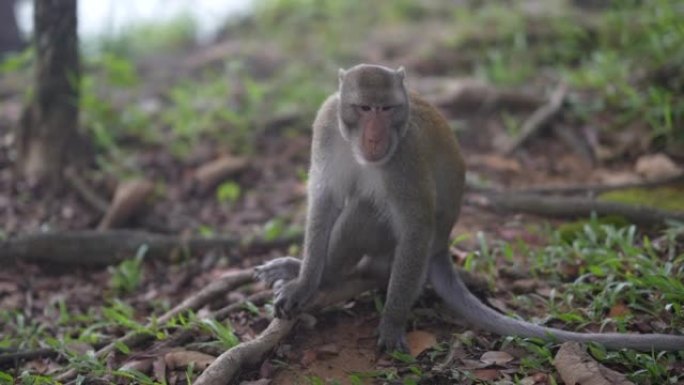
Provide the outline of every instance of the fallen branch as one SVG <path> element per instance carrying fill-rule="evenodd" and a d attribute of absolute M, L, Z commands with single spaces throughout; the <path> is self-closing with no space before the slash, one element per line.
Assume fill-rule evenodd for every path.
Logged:
<path fill-rule="evenodd" d="M 162 259 L 171 257 L 175 251 L 186 250 L 201 252 L 214 249 L 242 248 L 243 250 L 257 252 L 261 250 L 285 246 L 301 241 L 301 234 L 273 240 L 255 239 L 245 243 L 238 238 L 226 237 L 203 238 L 199 237 L 185 238 L 178 236 L 156 234 L 142 231 L 124 230 L 99 231 L 85 230 L 83 231 L 51 232 L 25 235 L 0 241 L 0 262 L 12 262 L 17 260 L 88 266 L 105 266 L 115 264 L 132 256 L 144 244 L 148 249 L 146 257 Z"/>
<path fill-rule="evenodd" d="M 668 220 L 684 221 L 684 213 L 666 211 L 644 206 L 637 206 L 613 202 L 595 200 L 590 198 L 574 197 L 551 197 L 532 194 L 504 193 L 487 193 L 480 195 L 480 199 L 468 199 L 467 202 L 476 206 L 497 211 L 519 212 L 552 217 L 585 217 L 595 213 L 602 216 L 611 215 L 620 216 L 637 225 L 650 226 L 656 226 L 663 225 Z"/>
<path fill-rule="evenodd" d="M 197 379 L 193 384 L 198 385 L 207 385 L 230 384 L 235 375 L 243 366 L 255 364 L 261 361 L 262 357 L 270 351 L 289 334 L 296 323 L 295 320 L 274 319 L 264 331 L 254 339 L 240 344 L 230 349 L 218 357 Z M 344 286 L 336 289 L 332 292 L 321 294 L 317 299 L 312 307 L 322 307 L 353 298 L 361 293 L 379 286 L 375 281 L 356 281 L 346 282 Z"/>
<path fill-rule="evenodd" d="M 560 194 L 564 195 L 581 194 L 594 194 L 612 191 L 637 188 L 655 188 L 680 183 L 684 183 L 684 174 L 677 175 L 655 180 L 607 185 L 594 184 L 567 186 L 543 186 L 521 189 L 517 189 L 509 191 L 515 194 Z"/>
<path fill-rule="evenodd" d="M 467 192 L 473 193 L 490 194 L 541 194 L 564 195 L 574 195 L 578 194 L 593 195 L 606 192 L 629 189 L 644 189 L 653 188 L 684 183 L 684 174 L 680 174 L 659 179 L 612 184 L 589 184 L 567 185 L 545 185 L 520 188 L 515 188 L 507 189 L 500 186 L 493 187 L 471 180 L 467 178 L 466 183 Z"/>
<path fill-rule="evenodd" d="M 144 328 L 151 328 L 157 325 L 163 325 L 181 313 L 188 311 L 195 311 L 211 301 L 218 296 L 228 292 L 235 288 L 243 285 L 249 282 L 253 279 L 253 269 L 248 269 L 224 276 L 210 284 L 152 322 L 148 322 Z M 103 358 L 116 350 L 117 346 L 124 345 L 131 348 L 150 338 L 150 335 L 133 331 L 126 334 L 122 337 L 110 343 L 96 352 L 96 357 Z M 74 377 L 77 373 L 76 369 L 71 369 L 56 378 L 57 381 L 65 382 Z"/>
<path fill-rule="evenodd" d="M 521 129 L 520 135 L 513 141 L 506 151 L 506 153 L 510 155 L 516 151 L 532 137 L 538 133 L 551 119 L 557 115 L 561 108 L 567 92 L 567 86 L 562 82 L 554 91 L 549 100 L 549 102 L 538 109 L 525 121 Z"/>
<path fill-rule="evenodd" d="M 282 340 L 288 335 L 296 323 L 296 320 L 274 319 L 264 331 L 259 336 L 252 340 L 240 344 L 230 349 L 221 355 L 198 377 L 194 383 L 196 385 L 217 385 L 229 384 L 239 369 L 246 365 L 255 364 L 259 362 L 264 355 L 270 351 Z"/>

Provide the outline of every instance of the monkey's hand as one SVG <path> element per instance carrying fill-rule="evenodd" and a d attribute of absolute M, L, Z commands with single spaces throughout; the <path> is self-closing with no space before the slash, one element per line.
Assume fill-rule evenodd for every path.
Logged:
<path fill-rule="evenodd" d="M 290 256 L 285 256 L 267 262 L 255 268 L 255 274 L 256 278 L 266 283 L 270 287 L 278 291 L 283 284 L 298 277 L 301 262 L 300 260 Z"/>
<path fill-rule="evenodd" d="M 387 352 L 399 351 L 405 353 L 409 352 L 408 345 L 406 339 L 403 325 L 394 325 L 383 318 L 378 329 L 378 335 L 377 346 L 379 350 Z"/>
<path fill-rule="evenodd" d="M 311 300 L 316 291 L 312 289 L 298 280 L 292 280 L 276 290 L 276 297 L 274 306 L 276 318 L 290 319 L 299 314 Z"/>

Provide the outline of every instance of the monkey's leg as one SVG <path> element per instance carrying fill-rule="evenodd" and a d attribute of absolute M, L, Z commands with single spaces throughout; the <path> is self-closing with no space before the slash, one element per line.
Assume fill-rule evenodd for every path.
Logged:
<path fill-rule="evenodd" d="M 374 260 L 382 257 L 378 256 L 389 254 L 392 247 L 392 239 L 388 236 L 390 232 L 388 226 L 379 219 L 379 215 L 369 203 L 363 202 L 358 202 L 349 205 L 343 212 L 336 223 L 331 234 L 327 258 L 322 281 L 322 286 L 326 287 L 337 286 L 342 279 L 359 276 L 357 266 L 362 257 L 367 256 Z"/>
<path fill-rule="evenodd" d="M 360 261 L 356 268 L 356 273 L 359 277 L 364 278 L 377 280 L 379 282 L 383 283 L 385 288 L 390 277 L 391 269 L 392 255 L 389 253 L 384 255 L 366 256 Z"/>

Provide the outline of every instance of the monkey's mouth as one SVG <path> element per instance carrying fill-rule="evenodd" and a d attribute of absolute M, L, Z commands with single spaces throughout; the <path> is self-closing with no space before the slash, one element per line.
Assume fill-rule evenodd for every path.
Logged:
<path fill-rule="evenodd" d="M 363 157 L 369 162 L 377 162 L 383 159 L 387 155 L 389 148 L 389 141 L 385 140 L 377 142 L 364 141 L 362 148 Z"/>

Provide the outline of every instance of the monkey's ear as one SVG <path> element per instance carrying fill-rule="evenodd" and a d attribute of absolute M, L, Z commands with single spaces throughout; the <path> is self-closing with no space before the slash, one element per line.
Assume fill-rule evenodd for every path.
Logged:
<path fill-rule="evenodd" d="M 338 71 L 338 76 L 340 83 L 343 80 L 346 74 L 346 71 L 344 69 L 340 68 Z"/>
<path fill-rule="evenodd" d="M 395 72 L 397 76 L 400 80 L 404 80 L 405 76 L 405 70 L 403 66 L 400 66 Z"/>

